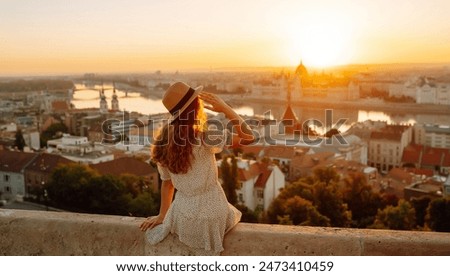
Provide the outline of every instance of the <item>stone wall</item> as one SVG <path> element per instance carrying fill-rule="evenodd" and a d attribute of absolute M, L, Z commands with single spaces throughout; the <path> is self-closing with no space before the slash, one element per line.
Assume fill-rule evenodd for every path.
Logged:
<path fill-rule="evenodd" d="M 176 236 L 172 235 L 156 246 L 152 246 L 146 243 L 144 234 L 137 228 L 144 219 L 128 217 L 37 211 L 9 210 L 0 209 L 0 255 L 146 255 L 204 255 L 209 253 L 198 250 L 193 250 L 180 243 Z M 255 255 L 259 256 L 272 255 L 450 255 L 450 233 L 378 230 L 288 226 L 240 223 L 225 238 L 223 255 Z"/>

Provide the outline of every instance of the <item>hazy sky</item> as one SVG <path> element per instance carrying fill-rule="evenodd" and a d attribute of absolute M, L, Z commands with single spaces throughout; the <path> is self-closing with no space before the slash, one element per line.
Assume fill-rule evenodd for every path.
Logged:
<path fill-rule="evenodd" d="M 73 0 L 0 0 L 0 75 L 84 72 L 141 71 L 203 69 L 229 67 L 288 66 L 297 64 L 301 58 L 307 66 L 323 66 L 353 63 L 439 62 L 450 62 L 450 0 L 444 0 L 285 0 L 227 0 L 223 1 L 203 0 L 178 1 L 174 0 L 120 0 L 97 1 Z"/>

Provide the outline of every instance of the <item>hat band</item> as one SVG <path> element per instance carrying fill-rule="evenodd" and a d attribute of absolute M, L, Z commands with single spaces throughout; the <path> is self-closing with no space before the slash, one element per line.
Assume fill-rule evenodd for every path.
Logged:
<path fill-rule="evenodd" d="M 185 95 L 183 97 L 169 112 L 173 115 L 185 105 L 192 96 L 193 95 L 195 91 L 193 88 L 189 88 L 189 89 Z"/>

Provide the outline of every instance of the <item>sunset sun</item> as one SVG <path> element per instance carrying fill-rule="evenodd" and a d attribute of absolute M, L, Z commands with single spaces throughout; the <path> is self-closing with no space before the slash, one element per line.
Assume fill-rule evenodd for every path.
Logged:
<path fill-rule="evenodd" d="M 348 63 L 352 54 L 352 27 L 345 19 L 331 14 L 324 14 L 322 15 L 314 16 L 309 20 L 309 24 L 290 24 L 286 31 L 286 39 L 289 46 L 287 50 L 290 52 L 290 59 L 295 65 L 301 58 L 307 65 L 315 67 L 324 67 Z"/>

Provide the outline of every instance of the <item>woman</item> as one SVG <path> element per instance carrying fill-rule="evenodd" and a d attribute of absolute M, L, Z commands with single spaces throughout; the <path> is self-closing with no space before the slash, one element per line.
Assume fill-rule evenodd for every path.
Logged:
<path fill-rule="evenodd" d="M 181 82 L 177 82 L 168 88 L 163 98 L 163 103 L 172 115 L 168 124 L 164 126 L 152 149 L 152 158 L 157 163 L 162 182 L 160 211 L 158 215 L 147 219 L 140 225 L 141 231 L 146 231 L 147 239 L 152 245 L 161 241 L 170 233 L 177 234 L 181 242 L 193 248 L 200 248 L 217 254 L 224 250 L 222 244 L 225 233 L 239 222 L 241 213 L 228 202 L 218 179 L 217 167 L 214 154 L 220 152 L 229 140 L 232 145 L 247 144 L 252 143 L 255 139 L 251 130 L 241 117 L 219 97 L 210 93 L 202 92 L 202 86 L 194 89 Z M 216 112 L 222 112 L 233 124 L 237 135 L 229 135 L 228 131 L 212 132 L 207 130 L 205 113 L 203 111 L 203 101 L 206 108 Z M 175 188 L 177 192 L 173 201 Z"/>

